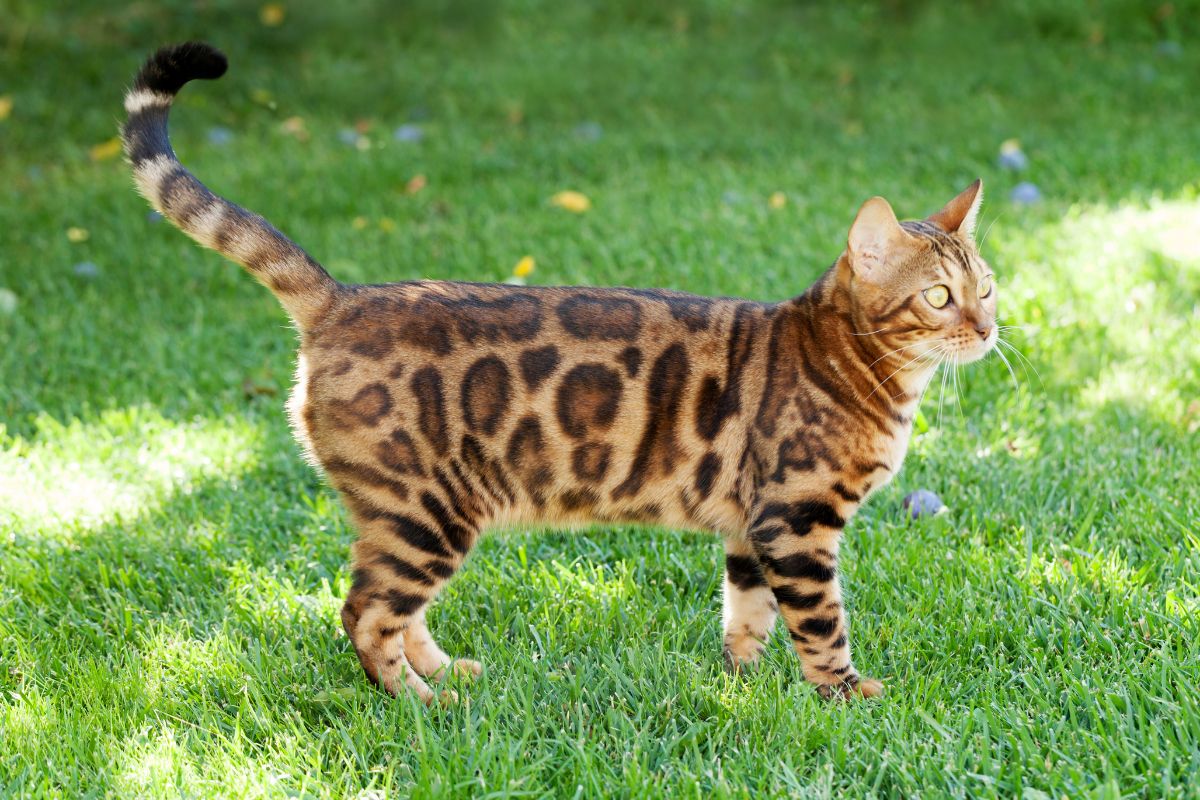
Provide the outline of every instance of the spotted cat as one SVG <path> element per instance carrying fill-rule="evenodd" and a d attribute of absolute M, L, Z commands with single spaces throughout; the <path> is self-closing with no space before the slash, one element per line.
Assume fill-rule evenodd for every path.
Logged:
<path fill-rule="evenodd" d="M 850 228 L 846 250 L 816 283 L 796 298 L 772 304 L 656 290 L 513 286 L 427 281 L 367 286 L 343 285 L 264 219 L 214 195 L 179 163 L 167 139 L 167 117 L 174 95 L 191 78 L 215 79 L 227 69 L 224 56 L 205 44 L 191 43 L 161 50 L 144 65 L 127 95 L 123 139 L 139 189 L 162 214 L 195 240 L 237 261 L 277 296 L 300 332 L 299 363 L 289 411 L 298 440 L 343 498 L 359 536 L 353 549 L 353 582 L 341 614 L 366 676 L 394 694 L 409 689 L 427 702 L 437 696 L 429 684 L 453 671 L 478 675 L 479 662 L 452 659 L 437 646 L 425 622 L 426 610 L 486 529 L 501 525 L 632 521 L 718 532 L 725 543 L 724 654 L 732 670 L 756 663 L 780 613 L 809 680 L 826 696 L 872 696 L 883 688 L 854 668 L 837 573 L 842 530 L 861 503 L 901 468 L 919 398 L 940 361 L 969 362 L 983 357 L 996 341 L 996 289 L 972 238 L 982 194 L 979 180 L 926 220 L 900 223 L 882 197 L 866 201 Z"/>

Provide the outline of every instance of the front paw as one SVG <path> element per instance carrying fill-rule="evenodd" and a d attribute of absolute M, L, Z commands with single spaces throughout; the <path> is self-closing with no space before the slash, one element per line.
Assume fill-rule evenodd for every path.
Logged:
<path fill-rule="evenodd" d="M 817 691 L 824 699 L 847 700 L 882 696 L 883 692 L 883 684 L 879 680 L 853 675 L 835 683 L 817 685 Z"/>

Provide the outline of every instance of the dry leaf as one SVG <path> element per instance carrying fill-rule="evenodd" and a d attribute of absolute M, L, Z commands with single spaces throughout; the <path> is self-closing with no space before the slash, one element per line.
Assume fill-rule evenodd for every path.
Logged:
<path fill-rule="evenodd" d="M 414 195 L 420 192 L 427 184 L 427 179 L 422 173 L 414 176 L 407 182 L 405 190 L 409 195 Z"/>
<path fill-rule="evenodd" d="M 585 195 L 576 191 L 567 190 L 559 192 L 551 198 L 551 202 L 557 206 L 573 213 L 583 213 L 589 210 L 591 206 L 589 198 Z"/>
<path fill-rule="evenodd" d="M 524 278 L 534 271 L 536 263 L 532 256 L 526 255 L 519 260 L 513 270 L 513 275 L 517 277 Z"/>
<path fill-rule="evenodd" d="M 89 155 L 92 161 L 101 161 L 110 160 L 120 154 L 122 146 L 121 141 L 118 137 L 115 137 L 90 148 Z"/>
<path fill-rule="evenodd" d="M 305 120 L 299 116 L 292 116 L 285 120 L 281 124 L 281 129 L 286 133 L 293 136 L 300 141 L 309 141 L 310 135 L 307 130 Z"/>
<path fill-rule="evenodd" d="M 260 19 L 263 25 L 270 27 L 276 27 L 282 24 L 286 15 L 286 9 L 281 3 L 269 3 L 261 8 L 260 15 Z"/>

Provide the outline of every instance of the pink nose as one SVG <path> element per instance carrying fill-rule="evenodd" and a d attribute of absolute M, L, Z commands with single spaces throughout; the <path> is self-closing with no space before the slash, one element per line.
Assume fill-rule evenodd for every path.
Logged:
<path fill-rule="evenodd" d="M 991 326 L 989 325 L 980 323 L 975 325 L 974 329 L 979 335 L 981 339 L 986 340 L 991 330 Z"/>

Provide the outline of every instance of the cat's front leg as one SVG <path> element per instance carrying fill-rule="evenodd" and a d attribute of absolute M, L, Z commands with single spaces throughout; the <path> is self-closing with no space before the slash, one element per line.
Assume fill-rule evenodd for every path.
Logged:
<path fill-rule="evenodd" d="M 762 505 L 749 536 L 801 661 L 806 679 L 816 685 L 822 696 L 875 696 L 882 693 L 881 682 L 859 676 L 851 660 L 848 623 L 842 601 L 837 568 L 839 547 L 844 520 L 833 506 L 821 500 L 804 500 L 793 502 L 767 502 Z"/>
<path fill-rule="evenodd" d="M 724 655 L 726 668 L 732 672 L 738 672 L 757 663 L 778 617 L 778 606 L 752 546 L 742 537 L 729 536 L 725 543 L 725 576 L 723 590 Z"/>

